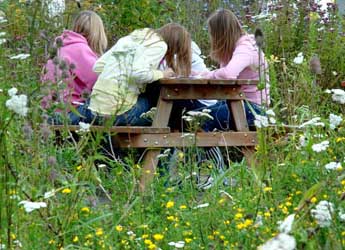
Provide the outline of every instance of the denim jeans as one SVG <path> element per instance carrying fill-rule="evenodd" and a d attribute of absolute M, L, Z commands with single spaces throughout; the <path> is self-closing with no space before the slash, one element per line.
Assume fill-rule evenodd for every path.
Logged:
<path fill-rule="evenodd" d="M 136 126 L 147 126 L 151 125 L 152 121 L 148 119 L 140 117 L 141 115 L 142 114 L 150 110 L 151 106 L 150 107 L 149 101 L 146 95 L 140 94 L 136 103 L 131 109 L 124 113 L 116 117 L 114 124 L 116 126 L 123 126 L 127 125 Z"/>
<path fill-rule="evenodd" d="M 75 108 L 78 113 L 76 113 L 72 111 L 68 112 L 66 116 L 64 116 L 64 112 L 55 112 L 52 116 L 48 118 L 48 123 L 57 125 L 59 124 L 63 124 L 65 118 L 66 120 L 67 118 L 67 123 L 73 125 L 79 125 L 79 122 L 91 123 L 92 122 L 98 118 L 88 109 L 89 102 L 88 101 L 84 104 L 82 104 Z"/>
<path fill-rule="evenodd" d="M 205 106 L 195 109 L 195 111 L 200 111 L 206 108 L 211 110 L 210 114 L 214 119 L 206 121 L 202 128 L 206 131 L 213 131 L 214 129 L 221 130 L 227 130 L 229 129 L 234 130 L 235 128 L 232 116 L 230 111 L 228 108 L 226 101 L 222 100 L 213 105 L 209 106 Z M 246 116 L 249 127 L 254 127 L 255 114 L 251 111 L 250 106 L 254 110 L 256 114 L 263 114 L 263 111 L 260 105 L 250 102 L 244 102 L 244 107 L 246 114 Z"/>

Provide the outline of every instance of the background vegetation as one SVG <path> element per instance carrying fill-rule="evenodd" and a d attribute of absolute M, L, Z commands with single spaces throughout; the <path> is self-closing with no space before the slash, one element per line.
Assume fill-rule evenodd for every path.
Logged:
<path fill-rule="evenodd" d="M 289 214 L 295 214 L 293 225 L 287 233 L 295 238 L 298 249 L 343 249 L 345 244 L 345 229 L 343 212 L 345 192 L 344 151 L 345 147 L 344 96 L 326 93 L 325 89 L 339 89 L 345 78 L 345 52 L 344 17 L 338 16 L 336 4 L 328 4 L 325 10 L 312 1 L 276 1 L 268 6 L 257 1 L 245 5 L 243 1 L 197 0 L 156 0 L 80 1 L 80 9 L 75 1 L 66 1 L 66 10 L 61 16 L 49 17 L 46 1 L 0 1 L 0 222 L 0 249 L 255 249 L 273 237 L 281 234 L 277 223 L 284 220 Z M 260 142 L 257 148 L 257 166 L 249 169 L 244 161 L 236 162 L 230 157 L 227 172 L 220 174 L 210 169 L 216 180 L 215 185 L 206 191 L 198 189 L 192 173 L 198 169 L 192 153 L 194 149 L 185 149 L 178 154 L 175 164 L 179 170 L 180 185 L 175 185 L 164 171 L 158 174 L 149 192 L 144 196 L 137 191 L 137 182 L 142 170 L 135 160 L 136 152 L 130 152 L 121 162 L 103 156 L 102 135 L 81 134 L 78 141 L 71 140 L 67 131 L 63 133 L 60 145 L 56 145 L 56 136 L 47 126 L 39 104 L 42 94 L 39 78 L 53 38 L 70 25 L 73 15 L 82 9 L 92 9 L 102 16 L 111 46 L 119 38 L 137 28 L 149 26 L 155 28 L 172 21 L 184 24 L 207 57 L 209 48 L 206 20 L 209 14 L 220 6 L 235 10 L 249 33 L 261 26 L 265 37 L 264 51 L 269 61 L 272 107 L 275 112 L 276 123 L 259 129 Z M 11 97 L 7 91 L 13 87 L 28 98 L 28 112 L 24 117 L 9 109 L 6 103 Z M 45 202 L 40 208 L 28 213 L 21 201 Z M 324 208 L 323 221 L 314 214 L 322 200 L 332 203 Z M 26 59 L 12 59 L 17 54 L 30 54 Z M 300 52 L 304 54 L 301 63 L 294 61 Z M 328 163 L 334 163 L 334 170 L 325 169 Z M 334 125 L 334 114 L 341 120 Z M 321 149 L 314 146 L 327 141 Z M 229 149 L 232 157 L 239 151 Z M 231 185 L 223 186 L 224 180 L 229 180 Z M 213 63 L 207 58 L 208 65 Z"/>

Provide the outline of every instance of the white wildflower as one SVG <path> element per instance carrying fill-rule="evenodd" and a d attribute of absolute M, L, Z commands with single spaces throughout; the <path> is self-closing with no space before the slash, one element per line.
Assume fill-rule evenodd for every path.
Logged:
<path fill-rule="evenodd" d="M 290 233 L 290 232 L 292 229 L 292 225 L 294 221 L 295 215 L 296 214 L 292 214 L 288 216 L 284 221 L 279 223 L 280 224 L 278 228 L 281 233 L 285 233 L 286 234 Z"/>
<path fill-rule="evenodd" d="M 65 0 L 46 0 L 46 1 L 48 4 L 48 14 L 50 18 L 51 18 L 62 15 L 64 13 L 65 9 Z"/>
<path fill-rule="evenodd" d="M 47 199 L 54 196 L 56 192 L 56 190 L 55 189 L 51 189 L 53 190 L 44 193 L 44 199 Z"/>
<path fill-rule="evenodd" d="M 6 107 L 9 109 L 22 116 L 26 116 L 28 111 L 27 104 L 27 96 L 25 95 L 14 95 L 16 94 L 12 95 L 10 99 L 6 101 Z"/>
<path fill-rule="evenodd" d="M 5 244 L 1 244 L 0 242 L 0 250 L 5 250 L 6 249 L 6 245 Z M 0 18 L 1 18 L 1 17 L 0 16 Z"/>
<path fill-rule="evenodd" d="M 7 19 L 5 17 L 1 16 L 0 17 L 0 24 L 3 23 L 7 22 Z"/>
<path fill-rule="evenodd" d="M 0 45 L 5 43 L 7 40 L 3 38 L 0 38 Z"/>
<path fill-rule="evenodd" d="M 268 116 L 272 116 L 275 117 L 275 114 L 273 110 L 271 109 L 270 109 L 266 111 L 266 113 Z"/>
<path fill-rule="evenodd" d="M 214 119 L 209 113 L 212 111 L 208 109 L 204 109 L 200 112 L 201 111 L 188 111 L 187 114 L 188 115 L 192 117 L 202 118 L 202 117 L 213 120 Z"/>
<path fill-rule="evenodd" d="M 193 209 L 204 208 L 209 206 L 209 203 L 206 203 L 198 205 L 194 207 L 193 208 Z"/>
<path fill-rule="evenodd" d="M 26 212 L 28 213 L 32 212 L 32 211 L 40 208 L 44 208 L 48 206 L 47 205 L 45 202 L 33 202 L 24 200 L 24 201 L 19 202 L 19 205 L 23 205 Z"/>
<path fill-rule="evenodd" d="M 8 95 L 12 97 L 12 96 L 16 95 L 18 91 L 17 88 L 13 87 L 12 88 L 8 90 Z"/>
<path fill-rule="evenodd" d="M 269 122 L 272 124 L 276 124 L 276 119 L 273 117 L 269 117 Z"/>
<path fill-rule="evenodd" d="M 299 138 L 299 142 L 301 147 L 305 147 L 306 146 L 308 142 L 305 136 L 303 135 L 302 134 Z"/>
<path fill-rule="evenodd" d="M 297 57 L 294 58 L 293 62 L 296 64 L 302 64 L 304 59 L 303 53 L 301 52 L 299 53 L 298 53 Z"/>
<path fill-rule="evenodd" d="M 326 163 L 325 168 L 328 170 L 336 170 L 341 168 L 342 167 L 340 163 L 338 162 L 331 162 L 327 164 Z"/>
<path fill-rule="evenodd" d="M 76 132 L 78 132 L 85 133 L 90 131 L 90 127 L 91 125 L 87 123 L 81 122 L 79 122 L 80 129 Z"/>
<path fill-rule="evenodd" d="M 164 158 L 168 157 L 170 153 L 171 150 L 169 148 L 165 150 L 164 151 L 162 154 L 160 154 L 156 157 L 157 159 Z"/>
<path fill-rule="evenodd" d="M 318 152 L 325 151 L 329 146 L 329 141 L 324 141 L 318 144 L 314 144 L 312 145 L 312 149 L 314 152 Z"/>
<path fill-rule="evenodd" d="M 157 108 L 156 107 L 152 107 L 150 110 L 141 114 L 140 117 L 141 118 L 152 120 L 153 120 L 154 117 L 157 111 Z"/>
<path fill-rule="evenodd" d="M 335 71 L 332 71 L 333 76 L 337 76 L 339 74 Z"/>
<path fill-rule="evenodd" d="M 11 56 L 10 59 L 17 60 L 23 60 L 28 58 L 29 56 L 30 58 L 30 54 L 17 54 L 19 55 Z"/>
<path fill-rule="evenodd" d="M 128 231 L 127 234 L 129 236 L 135 237 L 137 235 L 132 231 Z"/>
<path fill-rule="evenodd" d="M 345 91 L 341 89 L 330 89 L 332 90 L 327 90 L 324 92 L 331 94 L 332 94 L 332 100 L 341 104 L 345 104 Z"/>
<path fill-rule="evenodd" d="M 262 215 L 257 215 L 254 225 L 254 227 L 258 227 L 263 226 L 263 219 Z"/>
<path fill-rule="evenodd" d="M 334 205 L 330 202 L 323 200 L 318 203 L 315 208 L 311 210 L 311 215 L 316 221 L 319 226 L 323 228 L 324 227 L 328 227 L 331 225 L 332 219 L 332 214 L 334 211 Z"/>
<path fill-rule="evenodd" d="M 257 248 L 260 250 L 294 250 L 296 247 L 296 241 L 294 237 L 284 233 L 280 233 L 275 237 L 271 239 L 262 245 Z"/>
<path fill-rule="evenodd" d="M 268 122 L 268 118 L 266 116 L 256 115 L 255 114 L 255 118 L 254 123 L 257 128 L 260 128 L 267 127 L 269 123 Z"/>
<path fill-rule="evenodd" d="M 14 240 L 13 242 L 17 247 L 18 248 L 22 248 L 22 243 L 18 240 Z"/>
<path fill-rule="evenodd" d="M 340 221 L 345 222 L 345 214 L 342 210 L 338 212 L 338 214 Z"/>
<path fill-rule="evenodd" d="M 300 125 L 299 128 L 302 128 L 308 126 L 319 126 L 323 127 L 326 125 L 322 122 L 320 122 L 321 118 L 320 117 L 317 117 L 313 118 L 310 120 Z"/>
<path fill-rule="evenodd" d="M 333 130 L 338 126 L 340 125 L 342 121 L 342 117 L 334 114 L 330 114 L 329 116 L 330 128 Z"/>
<path fill-rule="evenodd" d="M 183 248 L 185 244 L 185 242 L 183 241 L 180 241 L 176 242 L 169 242 L 168 244 L 169 246 L 173 246 L 177 248 Z"/>

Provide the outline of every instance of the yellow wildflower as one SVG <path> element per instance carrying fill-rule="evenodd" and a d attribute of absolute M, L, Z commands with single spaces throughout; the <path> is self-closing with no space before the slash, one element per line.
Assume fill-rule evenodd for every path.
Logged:
<path fill-rule="evenodd" d="M 156 245 L 154 244 L 150 244 L 149 246 L 148 244 L 148 249 L 156 249 Z"/>
<path fill-rule="evenodd" d="M 185 205 L 181 205 L 180 207 L 181 211 L 182 209 L 186 209 L 188 207 Z"/>
<path fill-rule="evenodd" d="M 62 191 L 62 193 L 67 194 L 71 193 L 73 191 L 69 188 L 64 188 Z"/>
<path fill-rule="evenodd" d="M 153 244 L 151 240 L 149 239 L 145 239 L 144 242 L 146 245 L 152 245 Z"/>
<path fill-rule="evenodd" d="M 82 169 L 82 165 L 80 165 L 76 167 L 76 170 L 79 171 Z"/>
<path fill-rule="evenodd" d="M 243 218 L 243 214 L 241 213 L 236 213 L 235 215 L 235 219 L 239 220 L 239 219 Z"/>
<path fill-rule="evenodd" d="M 146 239 L 150 236 L 148 234 L 144 234 L 140 237 L 143 239 Z"/>
<path fill-rule="evenodd" d="M 267 218 L 271 216 L 271 213 L 268 211 L 264 213 L 264 216 Z"/>
<path fill-rule="evenodd" d="M 167 216 L 167 220 L 172 221 L 176 220 L 175 219 L 175 217 L 171 215 L 169 216 Z"/>
<path fill-rule="evenodd" d="M 184 239 L 187 244 L 191 242 L 193 240 L 190 238 L 186 238 Z"/>
<path fill-rule="evenodd" d="M 266 187 L 262 190 L 265 192 L 269 192 L 272 191 L 272 187 Z"/>
<path fill-rule="evenodd" d="M 317 202 L 317 198 L 316 197 L 312 197 L 310 200 L 311 203 L 316 203 Z"/>
<path fill-rule="evenodd" d="M 79 240 L 78 236 L 75 236 L 72 241 L 75 243 L 79 241 Z"/>
<path fill-rule="evenodd" d="M 81 211 L 85 213 L 89 213 L 90 211 L 91 210 L 87 207 L 83 207 L 82 209 L 81 207 Z"/>
<path fill-rule="evenodd" d="M 123 231 L 123 227 L 120 225 L 118 225 L 115 227 L 116 231 L 120 232 Z"/>
<path fill-rule="evenodd" d="M 174 201 L 168 201 L 166 204 L 166 208 L 172 208 L 174 205 Z"/>
<path fill-rule="evenodd" d="M 164 235 L 157 233 L 158 234 L 154 234 L 153 237 L 156 241 L 159 241 L 163 239 L 164 237 Z"/>
<path fill-rule="evenodd" d="M 98 236 L 102 236 L 104 233 L 102 228 L 97 228 L 96 233 L 94 233 Z"/>

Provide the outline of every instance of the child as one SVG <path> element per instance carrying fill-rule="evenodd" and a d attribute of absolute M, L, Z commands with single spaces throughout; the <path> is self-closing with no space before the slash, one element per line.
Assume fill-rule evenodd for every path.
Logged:
<path fill-rule="evenodd" d="M 151 83 L 160 79 L 177 75 L 186 77 L 190 75 L 191 69 L 191 40 L 190 35 L 185 28 L 177 24 L 170 23 L 157 30 L 147 28 L 136 30 L 127 36 L 122 38 L 106 53 L 97 61 L 94 67 L 94 71 L 100 75 L 92 91 L 89 109 L 98 114 L 104 116 L 116 116 L 115 125 L 133 125 L 140 126 L 149 125 L 150 121 L 140 117 L 142 113 L 146 112 L 151 108 L 149 96 L 144 94 L 147 83 Z M 164 60 L 166 61 L 168 68 L 164 70 L 159 70 L 159 65 Z"/>
<path fill-rule="evenodd" d="M 92 70 L 93 66 L 100 55 L 102 55 L 107 46 L 107 40 L 102 20 L 94 11 L 83 11 L 78 14 L 74 20 L 72 30 L 65 30 L 56 40 L 56 45 L 58 49 L 56 57 L 48 61 L 45 67 L 46 74 L 43 77 L 43 82 L 50 84 L 52 83 L 60 85 L 61 80 L 67 85 L 58 95 L 50 91 L 49 95 L 43 99 L 42 106 L 47 109 L 56 101 L 66 104 L 67 116 L 71 124 L 77 124 L 81 121 L 87 122 L 91 122 L 93 117 L 90 111 L 86 109 L 85 103 L 97 79 L 97 75 Z M 61 123 L 62 117 L 61 110 L 57 110 L 53 119 L 52 123 Z M 73 105 L 80 114 L 70 111 L 69 105 Z"/>
<path fill-rule="evenodd" d="M 260 76 L 260 71 L 265 78 L 265 69 L 267 72 L 267 64 L 265 59 L 263 53 L 259 56 L 259 51 L 254 36 L 246 34 L 242 28 L 239 21 L 231 11 L 226 9 L 220 9 L 213 13 L 208 20 L 208 26 L 211 42 L 211 58 L 220 64 L 220 69 L 202 73 L 202 77 L 213 79 L 248 79 L 259 80 Z M 245 95 L 248 102 L 245 102 L 245 106 L 246 114 L 249 126 L 253 126 L 255 118 L 251 110 L 251 108 L 258 114 L 262 113 L 262 106 L 264 103 L 269 104 L 269 85 L 267 85 L 265 89 L 261 91 L 254 85 L 249 85 L 247 86 L 242 86 L 242 90 Z M 223 115 L 224 117 L 228 116 L 223 112 L 227 103 L 223 102 L 223 107 L 216 107 Z"/>

